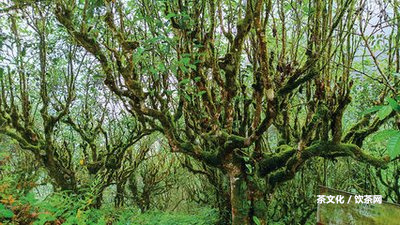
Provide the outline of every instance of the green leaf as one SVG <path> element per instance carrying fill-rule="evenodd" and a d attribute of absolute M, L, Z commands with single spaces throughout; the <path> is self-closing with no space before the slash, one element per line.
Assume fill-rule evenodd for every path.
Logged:
<path fill-rule="evenodd" d="M 387 105 L 385 106 L 384 106 L 379 110 L 377 115 L 380 121 L 381 120 L 382 120 L 386 118 L 393 110 L 391 106 Z"/>
<path fill-rule="evenodd" d="M 165 93 L 170 96 L 173 94 L 173 90 L 166 90 Z"/>
<path fill-rule="evenodd" d="M 392 109 L 396 111 L 400 111 L 400 106 L 397 102 L 397 101 L 391 98 L 388 99 L 389 104 L 392 108 Z"/>
<path fill-rule="evenodd" d="M 166 15 L 167 20 L 168 19 L 172 19 L 170 18 L 175 17 L 178 15 L 174 13 L 170 13 Z"/>
<path fill-rule="evenodd" d="M 9 219 L 7 218 L 12 218 L 14 215 L 14 213 L 3 205 L 3 204 L 0 203 L 0 218 L 3 217 Z"/>
<path fill-rule="evenodd" d="M 186 78 L 182 80 L 179 82 L 179 84 L 184 85 L 188 84 L 190 81 L 190 79 Z"/>
<path fill-rule="evenodd" d="M 245 164 L 247 169 L 248 169 L 249 174 L 251 174 L 253 171 L 253 169 L 251 165 L 249 164 Z"/>
<path fill-rule="evenodd" d="M 39 221 L 44 223 L 49 221 L 53 221 L 57 219 L 56 217 L 50 214 L 44 213 L 40 213 L 38 217 Z"/>
<path fill-rule="evenodd" d="M 389 154 L 392 159 L 399 155 L 400 153 L 400 134 L 398 134 L 396 135 L 391 137 L 388 141 L 387 147 L 388 151 Z"/>
<path fill-rule="evenodd" d="M 184 59 L 183 57 L 180 61 L 184 64 L 182 65 L 186 65 L 185 66 L 189 64 L 190 60 L 190 58 L 186 57 Z"/>
<path fill-rule="evenodd" d="M 150 67 L 149 70 L 153 75 L 157 74 L 158 72 L 154 67 Z"/>
<path fill-rule="evenodd" d="M 201 96 L 207 92 L 203 90 L 203 91 L 198 92 L 198 96 Z"/>
<path fill-rule="evenodd" d="M 256 225 L 261 225 L 261 221 L 255 216 L 253 216 L 253 220 Z"/>
<path fill-rule="evenodd" d="M 396 130 L 384 130 L 377 132 L 372 139 L 377 142 L 383 141 L 388 139 L 396 135 L 400 134 L 400 131 Z"/>
<path fill-rule="evenodd" d="M 196 76 L 195 78 L 194 76 L 194 81 L 197 82 L 201 80 L 201 77 L 200 76 Z"/>
<path fill-rule="evenodd" d="M 184 97 L 187 101 L 191 101 L 191 98 L 188 94 L 184 93 L 183 95 Z"/>
<path fill-rule="evenodd" d="M 393 72 L 392 75 L 398 77 L 400 77 L 400 73 Z"/>
<path fill-rule="evenodd" d="M 141 55 L 145 50 L 143 47 L 141 47 L 137 48 L 137 52 L 136 50 L 137 55 Z"/>
<path fill-rule="evenodd" d="M 186 73 L 188 70 L 185 66 L 179 65 L 179 67 L 182 71 L 182 72 Z"/>
<path fill-rule="evenodd" d="M 360 113 L 363 115 L 366 115 L 380 110 L 383 106 L 375 106 L 373 107 L 368 109 Z"/>
<path fill-rule="evenodd" d="M 105 77 L 103 74 L 97 73 L 93 75 L 93 78 L 96 80 L 100 79 L 104 79 Z"/>
<path fill-rule="evenodd" d="M 161 62 L 158 66 L 158 71 L 162 72 L 166 71 L 166 66 L 162 63 Z"/>
<path fill-rule="evenodd" d="M 29 192 L 25 197 L 24 195 L 23 200 L 30 204 L 34 204 L 36 201 L 34 194 L 31 192 Z"/>

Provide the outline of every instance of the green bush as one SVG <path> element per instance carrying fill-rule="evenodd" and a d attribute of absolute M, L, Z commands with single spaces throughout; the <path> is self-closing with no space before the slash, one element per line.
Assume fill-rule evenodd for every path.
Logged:
<path fill-rule="evenodd" d="M 211 209 L 206 208 L 200 210 L 196 212 L 184 214 L 184 213 L 161 212 L 155 211 L 142 214 L 137 214 L 131 218 L 131 223 L 127 224 L 142 225 L 177 225 L 181 224 L 194 225 L 207 225 L 216 224 L 218 216 L 216 211 Z M 124 223 L 117 223 L 122 225 Z"/>

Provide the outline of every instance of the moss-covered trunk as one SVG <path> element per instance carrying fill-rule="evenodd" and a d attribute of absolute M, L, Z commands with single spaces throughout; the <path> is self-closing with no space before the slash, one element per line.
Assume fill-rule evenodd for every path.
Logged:
<path fill-rule="evenodd" d="M 226 157 L 224 167 L 227 174 L 229 178 L 230 188 L 231 215 L 231 223 L 234 225 L 242 225 L 251 224 L 250 210 L 251 204 L 249 200 L 249 192 L 245 170 L 244 170 L 240 159 L 234 156 L 234 154 L 231 154 Z"/>
<path fill-rule="evenodd" d="M 246 167 L 243 161 L 238 157 L 231 155 L 225 159 L 227 163 L 224 166 L 226 172 L 229 177 L 230 187 L 231 220 L 232 225 L 259 224 L 266 224 L 266 212 L 267 206 L 261 186 L 264 186 L 257 183 L 257 178 L 250 174 L 246 173 Z"/>
<path fill-rule="evenodd" d="M 74 172 L 65 167 L 60 163 L 55 158 L 53 154 L 47 154 L 43 155 L 35 154 L 35 158 L 39 161 L 42 161 L 42 165 L 44 166 L 48 173 L 48 176 L 53 179 L 53 181 L 56 189 L 60 189 L 64 191 L 69 191 L 76 192 L 77 190 L 77 184 Z"/>
<path fill-rule="evenodd" d="M 250 224 L 251 220 L 250 219 L 250 206 L 249 202 L 247 198 L 248 194 L 247 185 L 245 178 L 239 174 L 229 173 L 230 185 L 231 201 L 231 205 L 232 225 L 239 225 Z"/>
<path fill-rule="evenodd" d="M 115 207 L 122 207 L 124 205 L 125 193 L 125 182 L 119 182 L 121 183 L 117 183 L 116 187 L 116 191 L 115 202 L 114 201 Z"/>
<path fill-rule="evenodd" d="M 231 209 L 230 194 L 228 190 L 222 187 L 218 189 L 217 190 L 217 205 L 219 213 L 219 220 L 217 224 L 220 225 L 224 225 L 231 224 Z"/>

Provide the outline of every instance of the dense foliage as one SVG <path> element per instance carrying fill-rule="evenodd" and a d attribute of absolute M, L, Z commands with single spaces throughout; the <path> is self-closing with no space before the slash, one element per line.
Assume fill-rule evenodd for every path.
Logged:
<path fill-rule="evenodd" d="M 315 224 L 316 198 L 319 184 L 362 194 L 381 194 L 386 201 L 400 203 L 400 103 L 400 7 L 398 1 L 339 0 L 289 1 L 255 0 L 240 1 L 190 0 L 54 0 L 12 0 L 0 2 L 0 170 L 0 223 L 25 224 Z"/>

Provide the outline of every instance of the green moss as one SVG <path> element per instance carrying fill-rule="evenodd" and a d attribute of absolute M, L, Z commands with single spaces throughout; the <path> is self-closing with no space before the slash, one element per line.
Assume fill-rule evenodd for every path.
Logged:
<path fill-rule="evenodd" d="M 319 142 L 305 148 L 302 152 L 300 162 L 297 158 L 296 153 L 296 149 L 292 147 L 284 145 L 278 148 L 282 149 L 279 153 L 273 154 L 268 154 L 264 156 L 264 159 L 259 162 L 258 167 L 258 171 L 260 176 L 265 176 L 270 173 L 281 168 L 286 168 L 287 170 L 291 170 L 293 166 L 298 163 L 302 163 L 311 158 L 316 157 L 332 158 L 339 157 L 350 157 L 358 161 L 362 162 L 367 163 L 376 167 L 385 168 L 388 162 L 381 158 L 375 157 L 365 152 L 360 148 L 356 145 L 352 144 L 336 144 L 332 142 Z M 286 172 L 277 172 L 274 176 L 277 180 L 281 180 L 282 176 L 286 176 Z M 292 176 L 291 174 L 288 175 Z"/>
<path fill-rule="evenodd" d="M 296 151 L 293 147 L 286 145 L 282 145 L 278 147 L 277 152 L 279 153 L 275 153 L 267 154 L 265 155 L 263 160 L 259 162 L 259 171 L 258 171 L 260 176 L 264 176 L 271 172 L 284 166 L 289 158 L 293 156 Z"/>
<path fill-rule="evenodd" d="M 258 217 L 259 218 L 265 218 L 267 213 L 268 208 L 266 202 L 262 199 L 260 200 L 258 200 L 254 201 L 253 206 L 254 204 L 254 216 Z"/>

